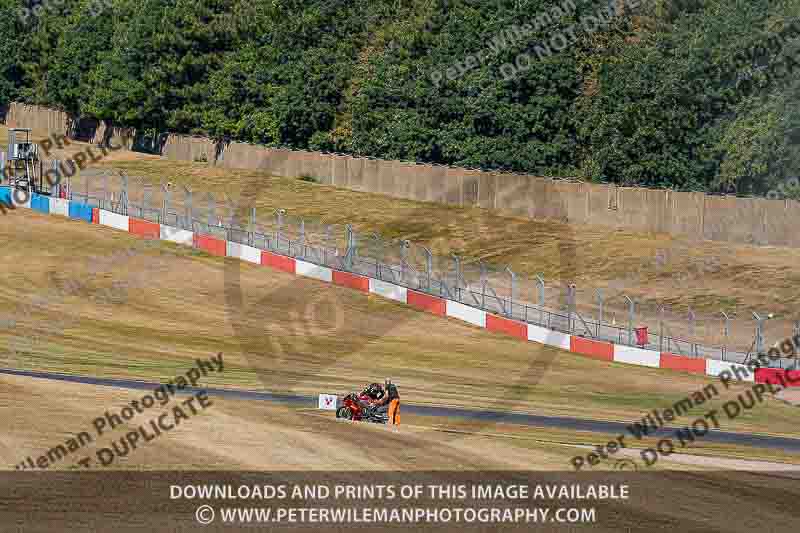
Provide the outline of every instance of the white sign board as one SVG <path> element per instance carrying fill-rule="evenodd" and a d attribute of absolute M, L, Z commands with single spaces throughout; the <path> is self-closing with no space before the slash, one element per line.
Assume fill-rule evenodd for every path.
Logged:
<path fill-rule="evenodd" d="M 318 405 L 319 409 L 328 410 L 336 410 L 337 406 L 337 401 L 338 399 L 336 395 L 326 394 L 319 394 L 319 401 Z"/>

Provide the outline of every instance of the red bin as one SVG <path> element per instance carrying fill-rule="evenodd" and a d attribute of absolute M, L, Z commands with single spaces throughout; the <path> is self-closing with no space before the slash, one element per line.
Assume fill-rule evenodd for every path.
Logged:
<path fill-rule="evenodd" d="M 647 325 L 643 327 L 639 327 L 635 328 L 636 340 L 636 344 L 642 347 L 648 344 L 648 330 Z"/>

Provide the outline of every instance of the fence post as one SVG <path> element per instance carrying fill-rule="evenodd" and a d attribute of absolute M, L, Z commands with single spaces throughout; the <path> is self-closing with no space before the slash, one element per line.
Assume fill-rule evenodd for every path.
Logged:
<path fill-rule="evenodd" d="M 730 329 L 729 330 L 730 319 L 728 315 L 723 311 L 720 312 L 724 319 L 723 326 L 723 343 L 721 351 L 722 359 L 724 362 L 726 359 L 728 340 Z"/>
<path fill-rule="evenodd" d="M 408 240 L 403 240 L 401 248 L 401 272 L 400 274 L 402 283 L 405 283 L 406 275 L 406 268 L 408 257 L 408 250 L 412 243 Z"/>
<path fill-rule="evenodd" d="M 456 274 L 455 285 L 456 300 L 461 301 L 460 289 L 461 275 L 461 264 L 459 256 L 455 254 L 451 254 L 454 261 Z"/>
<path fill-rule="evenodd" d="M 353 256 L 355 252 L 355 236 L 351 225 L 345 225 L 346 235 L 346 242 L 347 248 L 343 262 L 343 266 L 352 272 Z"/>
<path fill-rule="evenodd" d="M 752 316 L 754 317 L 757 322 L 755 337 L 755 350 L 757 356 L 763 354 L 764 350 L 764 318 L 763 318 L 755 312 L 752 312 Z"/>
<path fill-rule="evenodd" d="M 280 241 L 282 230 L 283 222 L 283 218 L 286 212 L 285 209 L 279 209 L 275 211 L 276 217 L 276 222 L 277 228 L 276 226 L 275 242 L 276 242 L 275 246 L 275 250 L 280 251 Z"/>
<path fill-rule="evenodd" d="M 122 177 L 122 190 L 120 196 L 120 214 L 128 216 L 128 179 L 127 175 L 123 174 Z"/>
<path fill-rule="evenodd" d="M 256 219 L 256 207 L 252 207 L 250 211 L 250 216 L 248 226 L 248 246 L 254 246 L 254 238 Z"/>
<path fill-rule="evenodd" d="M 573 323 L 574 322 L 573 315 L 575 311 L 576 304 L 575 300 L 576 296 L 576 286 L 574 283 L 570 283 L 567 288 L 568 290 L 568 326 L 570 334 L 574 332 L 574 328 Z"/>
<path fill-rule="evenodd" d="M 185 199 L 185 216 L 183 228 L 190 231 L 194 231 L 193 222 L 193 192 L 188 186 L 184 185 Z"/>
<path fill-rule="evenodd" d="M 429 292 L 431 289 L 432 263 L 432 252 L 426 247 L 422 247 L 426 254 L 426 278 L 427 288 Z M 440 288 L 440 296 L 441 294 L 441 286 Z"/>
<path fill-rule="evenodd" d="M 509 273 L 510 277 L 511 284 L 510 299 L 509 311 L 508 316 L 513 319 L 513 307 L 517 292 L 516 291 L 516 274 L 509 268 L 511 267 L 506 267 L 506 271 Z"/>
<path fill-rule="evenodd" d="M 538 304 L 540 312 L 540 317 L 539 324 L 544 326 L 544 313 L 545 291 L 545 283 L 542 276 L 540 274 L 536 274 L 536 278 L 538 291 Z"/>
<path fill-rule="evenodd" d="M 629 305 L 628 330 L 628 345 L 633 345 L 633 326 L 635 319 L 635 302 L 631 298 L 626 295 L 623 295 L 626 300 L 628 301 Z"/>
<path fill-rule="evenodd" d="M 690 345 L 690 354 L 693 358 L 697 356 L 697 350 L 695 340 L 695 326 L 696 316 L 693 310 L 689 307 L 688 319 L 689 323 Z"/>
<path fill-rule="evenodd" d="M 601 328 L 603 320 L 604 302 L 603 296 L 602 289 L 596 289 L 596 295 L 598 303 L 599 310 L 596 335 L 597 338 L 600 339 Z"/>
<path fill-rule="evenodd" d="M 793 345 L 794 369 L 797 370 L 800 365 L 800 353 L 798 353 L 798 347 L 796 342 L 794 342 Z M 798 338 L 800 335 L 800 320 L 796 320 L 794 324 L 793 331 L 793 340 Z"/>
<path fill-rule="evenodd" d="M 481 292 L 482 296 L 481 301 L 481 307 L 486 310 L 486 287 L 488 283 L 488 275 L 485 264 L 482 260 L 477 261 L 479 265 L 481 284 Z"/>
<path fill-rule="evenodd" d="M 234 235 L 234 228 L 239 227 L 238 218 L 236 215 L 236 211 L 234 203 L 226 194 L 224 204 L 227 208 L 228 214 L 226 232 L 226 239 L 235 242 L 239 242 Z M 223 220 L 223 224 L 225 224 L 226 220 Z"/>
<path fill-rule="evenodd" d="M 109 176 L 105 172 L 102 177 L 102 200 L 99 204 L 100 209 L 110 210 L 108 203 L 109 191 L 108 182 Z M 90 192 L 89 177 L 86 180 L 86 187 L 87 199 Z"/>
<path fill-rule="evenodd" d="M 168 223 L 169 206 L 170 198 L 170 190 L 168 184 L 162 183 L 161 190 L 162 188 L 162 196 L 163 200 L 162 205 L 162 211 L 160 223 L 167 225 Z"/>
<path fill-rule="evenodd" d="M 665 308 L 663 305 L 659 307 L 659 339 L 660 337 L 659 346 L 659 351 L 661 352 L 665 351 L 664 348 L 664 320 Z M 669 351 L 669 343 L 667 346 L 667 351 Z"/>

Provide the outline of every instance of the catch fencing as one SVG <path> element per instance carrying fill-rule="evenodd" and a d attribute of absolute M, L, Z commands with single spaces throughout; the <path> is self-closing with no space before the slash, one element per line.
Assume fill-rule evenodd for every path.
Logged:
<path fill-rule="evenodd" d="M 502 268 L 469 258 L 434 254 L 428 247 L 406 240 L 392 240 L 373 233 L 360 232 L 353 225 L 331 224 L 321 220 L 295 216 L 282 209 L 258 213 L 255 207 L 243 208 L 229 198 L 219 201 L 210 193 L 197 194 L 187 188 L 178 189 L 168 184 L 155 185 L 120 174 L 116 175 L 83 173 L 81 177 L 65 180 L 62 194 L 71 200 L 112 212 L 219 238 L 338 270 L 386 281 L 406 288 L 452 300 L 495 314 L 564 333 L 667 353 L 742 363 L 766 349 L 765 330 L 766 318 L 754 313 L 750 329 L 721 312 L 718 317 L 701 317 L 690 310 L 686 317 L 669 312 L 665 306 L 645 310 L 632 298 L 623 294 L 607 296 L 604 292 L 546 280 L 540 275 L 527 280 L 507 267 Z M 779 368 L 797 368 L 797 358 L 771 359 L 771 366 Z M 647 341 L 641 343 L 637 337 L 636 328 L 648 323 Z M 800 325 L 794 324 L 794 334 L 800 333 Z"/>

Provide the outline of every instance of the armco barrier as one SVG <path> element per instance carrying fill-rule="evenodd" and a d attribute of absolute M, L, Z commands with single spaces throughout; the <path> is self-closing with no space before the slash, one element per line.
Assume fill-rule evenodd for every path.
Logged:
<path fill-rule="evenodd" d="M 90 223 L 93 221 L 93 208 L 89 205 L 73 201 L 69 202 L 69 217 L 72 218 L 84 220 Z"/>
<path fill-rule="evenodd" d="M 171 242 L 188 246 L 194 246 L 194 236 L 193 232 L 164 225 L 160 225 L 160 239 Z"/>
<path fill-rule="evenodd" d="M 482 310 L 478 309 L 456 302 L 450 300 L 446 300 L 446 316 L 455 318 L 483 328 L 486 328 L 486 312 Z"/>
<path fill-rule="evenodd" d="M 613 345 L 614 353 L 613 360 L 616 362 L 650 367 L 659 369 L 661 356 L 660 352 L 646 350 L 639 348 L 616 344 Z"/>
<path fill-rule="evenodd" d="M 729 371 L 733 377 L 733 379 L 740 379 L 751 382 L 755 381 L 754 373 L 751 369 L 744 365 L 728 362 L 710 359 L 706 359 L 706 374 L 712 376 L 719 376 L 724 371 Z M 738 368 L 738 372 L 734 371 Z"/>
<path fill-rule="evenodd" d="M 411 290 L 409 290 L 407 294 L 407 304 L 421 310 L 427 311 L 439 316 L 446 316 L 446 305 L 445 300 L 422 293 Z"/>
<path fill-rule="evenodd" d="M 331 283 L 333 279 L 333 271 L 329 268 L 299 260 L 296 260 L 295 264 L 296 274 L 299 275 L 312 278 Z"/>
<path fill-rule="evenodd" d="M 404 303 L 407 303 L 407 289 L 384 281 L 370 278 L 369 281 L 369 292 L 383 297 Z"/>
<path fill-rule="evenodd" d="M 193 246 L 198 249 L 202 250 L 212 255 L 223 257 L 225 257 L 227 249 L 225 241 L 211 236 L 198 234 L 194 234 L 193 241 Z"/>
<path fill-rule="evenodd" d="M 612 362 L 614 359 L 614 345 L 610 343 L 591 340 L 581 337 L 575 336 L 571 336 L 571 342 L 570 351 L 576 353 L 581 354 L 596 359 Z"/>
<path fill-rule="evenodd" d="M 49 210 L 50 214 L 60 215 L 65 217 L 69 217 L 69 201 L 61 198 L 57 198 L 49 197 Z"/>
<path fill-rule="evenodd" d="M 527 324 L 490 314 L 486 314 L 486 328 L 490 331 L 502 333 L 522 339 L 527 340 L 528 336 L 527 328 Z"/>
<path fill-rule="evenodd" d="M 129 220 L 129 232 L 135 235 L 148 239 L 159 240 L 160 238 L 160 224 L 131 217 Z"/>
<path fill-rule="evenodd" d="M 571 350 L 571 337 L 569 334 L 558 332 L 534 325 L 528 324 L 527 340 L 569 351 Z"/>
<path fill-rule="evenodd" d="M 365 292 L 369 292 L 369 278 L 345 272 L 334 270 L 332 274 L 333 283 L 342 286 L 358 290 Z"/>
<path fill-rule="evenodd" d="M 703 358 L 693 358 L 662 352 L 660 358 L 659 367 L 691 373 L 702 374 L 706 374 L 706 360 Z"/>
<path fill-rule="evenodd" d="M 129 231 L 129 217 L 127 216 L 121 215 L 100 209 L 99 214 L 99 224 L 107 226 L 124 231 Z"/>
<path fill-rule="evenodd" d="M 49 214 L 49 208 L 50 206 L 49 197 L 33 193 L 31 196 L 31 208 L 42 213 Z"/>
<path fill-rule="evenodd" d="M 261 264 L 261 250 L 250 246 L 229 241 L 226 241 L 226 255 L 229 257 L 234 257 L 239 259 L 245 261 L 257 264 Z"/>
<path fill-rule="evenodd" d="M 800 387 L 800 371 L 796 370 L 787 370 L 771 368 L 758 368 L 755 372 L 755 382 L 759 383 L 763 383 L 781 386 L 796 387 Z"/>
<path fill-rule="evenodd" d="M 280 255 L 265 251 L 261 251 L 261 264 L 267 266 L 293 274 L 296 272 L 295 265 L 295 259 L 293 258 Z"/>

